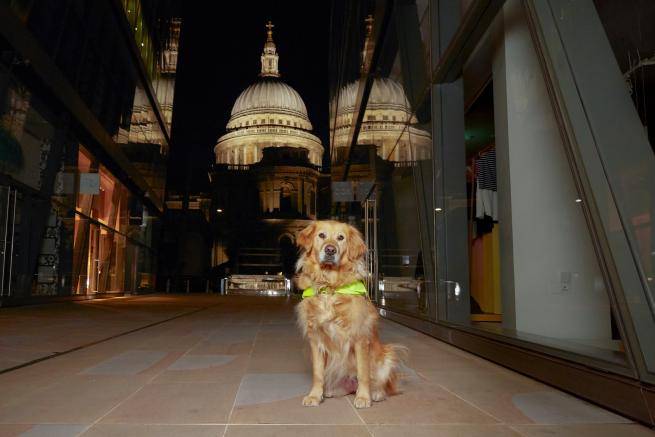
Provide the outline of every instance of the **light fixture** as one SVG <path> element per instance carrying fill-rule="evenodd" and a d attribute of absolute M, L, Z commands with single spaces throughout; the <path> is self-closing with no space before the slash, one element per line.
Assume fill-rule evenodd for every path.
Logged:
<path fill-rule="evenodd" d="M 578 198 L 576 198 L 575 201 L 577 203 L 581 203 L 582 201 L 582 199 Z"/>
<path fill-rule="evenodd" d="M 223 211 L 223 209 L 219 208 L 217 209 L 216 210 L 217 213 L 222 213 Z"/>
<path fill-rule="evenodd" d="M 142 41 L 141 46 L 144 47 L 144 43 Z"/>
<path fill-rule="evenodd" d="M 442 210 L 442 208 L 437 207 L 436 209 L 435 207 L 435 212 L 441 212 Z"/>

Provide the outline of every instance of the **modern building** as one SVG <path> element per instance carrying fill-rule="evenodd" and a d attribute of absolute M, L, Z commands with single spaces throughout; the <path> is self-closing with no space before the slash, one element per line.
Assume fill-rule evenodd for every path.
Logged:
<path fill-rule="evenodd" d="M 335 197 L 334 216 L 359 225 L 370 247 L 371 297 L 384 316 L 641 421 L 652 424 L 655 377 L 655 149 L 648 121 L 655 118 L 651 103 L 654 89 L 652 34 L 637 34 L 642 17 L 655 17 L 654 5 L 630 9 L 621 3 L 596 0 L 561 1 L 515 0 L 419 0 L 398 2 L 333 2 L 330 63 L 332 179 L 340 190 Z"/>
<path fill-rule="evenodd" d="M 149 2 L 139 0 L 62 2 L 27 0 L 0 2 L 0 259 L 0 296 L 3 304 L 28 300 L 91 296 L 152 290 L 156 284 L 157 248 L 163 211 L 180 24 L 171 1 Z"/>
<path fill-rule="evenodd" d="M 273 24 L 268 22 L 266 39 L 261 57 L 261 69 L 258 80 L 243 91 L 235 101 L 226 129 L 227 133 L 219 138 L 214 150 L 216 160 L 210 172 L 214 195 L 215 241 L 211 265 L 230 265 L 233 272 L 259 274 L 276 274 L 284 271 L 291 274 L 293 261 L 286 260 L 280 253 L 294 252 L 295 234 L 318 216 L 319 190 L 328 188 L 330 178 L 321 172 L 324 150 L 319 138 L 314 135 L 305 104 L 297 91 L 281 80 L 277 50 L 273 38 Z"/>

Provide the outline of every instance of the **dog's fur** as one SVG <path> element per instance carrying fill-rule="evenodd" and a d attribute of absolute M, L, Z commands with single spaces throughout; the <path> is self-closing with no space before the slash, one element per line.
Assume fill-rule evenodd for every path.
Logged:
<path fill-rule="evenodd" d="M 378 313 L 367 297 L 333 293 L 337 288 L 359 281 L 364 281 L 366 273 L 365 260 L 366 246 L 359 232 L 351 226 L 334 221 L 319 221 L 313 223 L 298 234 L 296 243 L 303 249 L 297 264 L 296 285 L 301 289 L 314 287 L 315 295 L 305 299 L 296 306 L 299 327 L 310 345 L 313 371 L 313 383 L 310 392 L 303 400 L 304 406 L 318 406 L 324 397 L 342 396 L 356 391 L 354 404 L 358 409 L 371 406 L 371 400 L 380 401 L 397 392 L 398 369 L 405 350 L 402 346 L 381 344 L 378 335 Z"/>

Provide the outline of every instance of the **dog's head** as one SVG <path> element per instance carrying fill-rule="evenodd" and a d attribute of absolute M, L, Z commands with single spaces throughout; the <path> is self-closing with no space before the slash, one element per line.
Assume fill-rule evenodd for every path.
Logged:
<path fill-rule="evenodd" d="M 298 245 L 304 252 L 305 256 L 312 257 L 321 267 L 321 269 L 337 269 L 345 265 L 361 260 L 365 254 L 367 249 L 360 233 L 357 229 L 347 224 L 334 221 L 316 221 L 309 225 L 299 233 L 296 240 Z"/>

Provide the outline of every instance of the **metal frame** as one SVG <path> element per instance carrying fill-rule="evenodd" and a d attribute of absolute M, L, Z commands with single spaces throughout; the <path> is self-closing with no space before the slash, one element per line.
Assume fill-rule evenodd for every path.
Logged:
<path fill-rule="evenodd" d="M 5 278 L 7 259 L 7 241 L 9 222 L 10 203 L 11 193 L 12 188 L 10 186 L 6 186 L 7 190 L 6 208 L 3 226 L 4 228 L 4 232 L 2 252 L 3 255 L 2 260 L 2 268 L 0 276 L 0 296 L 5 296 Z"/>
<path fill-rule="evenodd" d="M 376 303 L 380 297 L 378 264 L 377 235 L 377 227 L 378 223 L 377 214 L 377 204 L 375 199 L 367 198 L 364 203 L 364 218 L 365 242 L 368 249 L 367 254 L 367 267 L 370 276 L 367 277 L 367 287 L 369 294 L 369 298 Z"/>
<path fill-rule="evenodd" d="M 475 0 L 468 8 L 460 23 L 454 20 L 449 23 L 439 22 L 449 27 L 455 25 L 458 29 L 453 35 L 444 51 L 436 59 L 440 60 L 434 68 L 432 74 L 432 84 L 438 84 L 456 81 L 460 76 L 462 68 L 468 58 L 475 48 L 490 25 L 495 16 L 501 9 L 506 0 Z M 453 2 L 433 0 L 430 4 L 431 9 L 436 6 L 435 10 L 444 9 L 452 9 L 448 12 L 453 12 L 453 8 L 459 9 L 461 5 L 457 2 Z M 435 26 L 431 29 L 441 29 Z M 449 18 L 458 18 L 451 15 Z"/>
<path fill-rule="evenodd" d="M 455 321 L 468 325 L 469 292 L 468 279 L 469 262 L 467 244 L 461 237 L 466 234 L 466 205 L 458 205 L 452 200 L 466 197 L 465 175 L 458 170 L 465 159 L 464 120 L 464 98 L 462 78 L 444 83 L 437 82 L 432 84 L 433 164 L 434 211 L 436 258 L 434 274 L 437 294 L 437 301 L 435 319 Z M 460 48 L 464 40 L 474 43 L 473 39 L 465 36 L 459 22 L 460 4 L 446 0 L 433 0 L 430 4 L 431 34 L 431 57 L 440 60 L 433 71 L 447 71 L 452 65 L 464 65 L 466 52 Z M 468 10 L 467 15 L 461 20 L 463 24 L 479 22 L 480 9 L 485 2 L 477 2 Z M 451 278 L 460 278 L 463 282 L 459 287 L 460 293 L 456 294 Z M 450 177 L 450 171 L 461 173 L 460 177 Z M 433 79 L 441 80 L 446 78 L 433 73 Z M 477 30 L 478 40 L 486 29 Z M 482 20 L 488 25 L 494 16 Z M 471 24 L 467 24 L 467 30 L 472 33 Z M 462 72 L 457 70 L 458 76 Z"/>
<path fill-rule="evenodd" d="M 9 272 L 8 289 L 7 296 L 11 296 L 11 288 L 13 272 L 13 264 L 14 248 L 15 226 L 16 211 L 17 197 L 18 193 L 16 189 L 14 189 L 13 192 L 12 218 L 11 243 L 11 247 L 9 255 Z M 4 268 L 3 270 L 3 281 L 4 279 Z M 10 192 L 11 197 L 11 188 L 9 188 Z"/>

